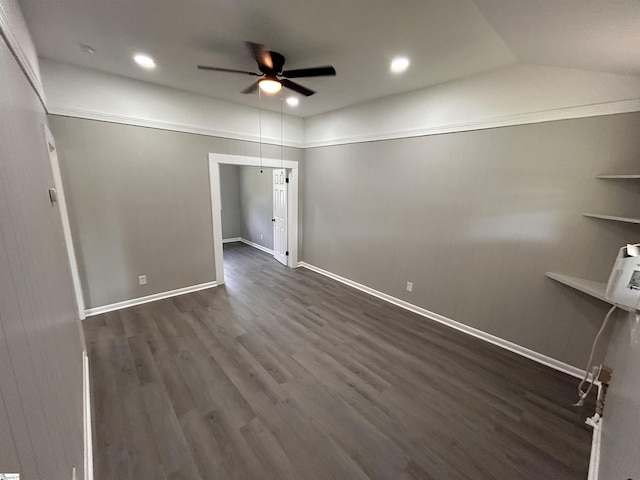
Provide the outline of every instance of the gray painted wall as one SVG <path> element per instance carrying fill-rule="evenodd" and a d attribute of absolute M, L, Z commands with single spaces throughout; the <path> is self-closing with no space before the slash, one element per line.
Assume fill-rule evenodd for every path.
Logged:
<path fill-rule="evenodd" d="M 255 143 L 82 119 L 50 115 L 51 130 L 56 138 L 69 207 L 69 211 L 87 309 L 215 280 L 208 165 L 208 152 L 255 156 L 259 155 L 259 145 Z M 280 158 L 280 146 L 263 145 L 264 157 Z M 284 157 L 290 160 L 301 160 L 301 149 L 284 148 Z M 148 285 L 138 286 L 138 275 L 147 274 Z"/>
<path fill-rule="evenodd" d="M 636 171 L 640 148 L 636 133 L 640 130 L 640 114 L 636 113 L 525 125 L 477 131 L 310 149 L 305 152 L 303 260 L 309 263 L 453 319 L 584 369 L 592 341 L 608 306 L 544 277 L 547 270 L 603 281 L 607 279 L 618 248 L 638 234 L 637 226 L 584 218 L 580 213 L 589 211 L 638 215 L 637 185 L 616 185 L 593 178 L 597 173 Z M 405 290 L 407 280 L 415 283 L 412 294 Z"/>
<path fill-rule="evenodd" d="M 273 224 L 271 220 L 273 216 L 273 168 L 263 168 L 263 173 L 260 173 L 261 168 L 245 166 L 240 166 L 240 187 L 242 218 L 242 237 L 267 248 L 273 249 Z"/>
<path fill-rule="evenodd" d="M 48 191 L 54 184 L 43 127 L 46 122 L 45 112 L 26 78 L 0 36 L 0 472 L 21 472 L 26 479 L 70 479 L 74 465 L 78 470 L 78 478 L 84 478 L 83 465 L 82 341 L 59 210 L 49 202 Z"/>
<path fill-rule="evenodd" d="M 222 238 L 227 239 L 241 237 L 242 227 L 242 215 L 240 199 L 240 167 L 236 165 L 230 165 L 220 164 L 220 181 L 222 214 Z"/>
<path fill-rule="evenodd" d="M 263 173 L 260 173 L 260 168 L 245 166 L 220 164 L 220 173 L 222 209 L 222 227 L 224 239 L 240 237 L 270 249 L 273 249 L 273 225 L 271 220 L 273 215 L 272 168 L 263 168 Z"/>

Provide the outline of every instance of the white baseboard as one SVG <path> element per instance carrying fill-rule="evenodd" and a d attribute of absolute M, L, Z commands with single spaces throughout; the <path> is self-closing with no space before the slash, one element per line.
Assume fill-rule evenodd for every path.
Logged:
<path fill-rule="evenodd" d="M 231 238 L 223 239 L 222 241 L 223 245 L 225 243 L 229 243 L 238 242 L 242 241 L 241 237 L 235 237 Z"/>
<path fill-rule="evenodd" d="M 583 378 L 585 372 L 581 369 L 534 351 L 522 346 L 464 324 L 392 296 L 320 268 L 304 262 L 299 262 L 299 266 L 303 267 L 347 285 L 405 309 L 485 341 L 498 346 L 549 367 L 577 378 Z"/>
<path fill-rule="evenodd" d="M 89 309 L 85 312 L 87 317 L 109 312 L 129 307 L 176 296 L 211 288 L 217 286 L 217 281 L 213 281 L 182 288 L 150 295 L 120 302 L 93 308 Z"/>
<path fill-rule="evenodd" d="M 88 357 L 87 352 L 83 350 L 83 411 L 84 433 L 84 476 L 85 480 L 93 480 L 94 476 L 93 465 L 92 428 L 91 407 L 90 382 L 90 377 Z"/>
<path fill-rule="evenodd" d="M 273 250 L 248 240 L 240 237 L 239 241 L 253 247 L 263 251 L 272 255 L 275 254 Z"/>

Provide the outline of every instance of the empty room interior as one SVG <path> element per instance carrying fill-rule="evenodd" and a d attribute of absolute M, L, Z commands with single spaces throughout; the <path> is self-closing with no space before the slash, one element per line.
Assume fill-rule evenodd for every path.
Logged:
<path fill-rule="evenodd" d="M 640 480 L 640 3 L 636 0 L 346 0 L 340 1 L 0 0 L 0 479 L 23 480 L 358 480 L 537 479 Z"/>

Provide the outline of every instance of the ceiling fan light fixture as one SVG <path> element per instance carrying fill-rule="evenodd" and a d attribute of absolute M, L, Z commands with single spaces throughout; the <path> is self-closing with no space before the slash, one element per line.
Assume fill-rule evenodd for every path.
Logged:
<path fill-rule="evenodd" d="M 279 92 L 281 90 L 282 86 L 280 82 L 276 80 L 268 78 L 265 78 L 259 82 L 259 86 L 262 91 L 268 94 L 271 94 Z"/>

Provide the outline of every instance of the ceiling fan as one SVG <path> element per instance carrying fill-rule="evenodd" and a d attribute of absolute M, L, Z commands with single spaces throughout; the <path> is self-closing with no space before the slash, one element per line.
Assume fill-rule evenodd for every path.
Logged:
<path fill-rule="evenodd" d="M 290 80 L 290 78 L 316 77 L 319 76 L 335 76 L 336 72 L 335 68 L 331 66 L 324 66 L 292 70 L 282 70 L 286 59 L 283 55 L 277 52 L 267 50 L 264 45 L 251 42 L 245 42 L 257 63 L 260 73 L 231 69 L 208 66 L 198 65 L 198 69 L 245 74 L 253 76 L 263 77 L 242 91 L 243 94 L 249 94 L 254 92 L 259 88 L 266 93 L 277 93 L 283 86 L 306 96 L 311 96 L 316 92 Z"/>

